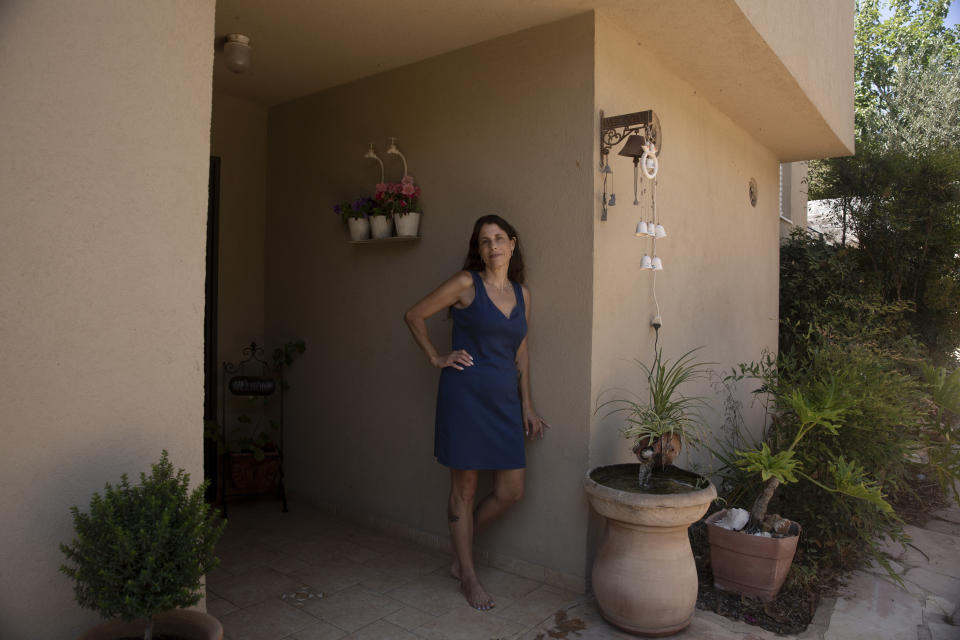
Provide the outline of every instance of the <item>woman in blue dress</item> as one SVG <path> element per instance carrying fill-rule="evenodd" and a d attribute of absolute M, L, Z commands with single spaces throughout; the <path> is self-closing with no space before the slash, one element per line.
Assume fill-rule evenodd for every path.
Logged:
<path fill-rule="evenodd" d="M 541 439 L 548 426 L 533 408 L 530 391 L 527 328 L 530 316 L 530 293 L 523 283 L 523 261 L 515 229 L 498 215 L 486 215 L 475 221 L 464 268 L 408 310 L 404 317 L 414 337 L 432 365 L 441 369 L 435 427 L 435 455 L 440 463 L 450 468 L 451 486 L 448 507 L 448 517 L 455 558 L 451 570 L 469 604 L 479 610 L 489 610 L 495 603 L 477 579 L 472 556 L 473 536 L 523 496 L 525 467 L 524 436 Z M 452 352 L 441 355 L 429 339 L 425 319 L 448 308 L 453 320 Z M 494 490 L 473 508 L 479 470 L 494 471 Z"/>

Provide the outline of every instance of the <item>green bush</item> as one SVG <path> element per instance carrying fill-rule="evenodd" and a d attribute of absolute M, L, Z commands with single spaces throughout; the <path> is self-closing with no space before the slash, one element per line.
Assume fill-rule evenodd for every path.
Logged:
<path fill-rule="evenodd" d="M 106 483 L 103 495 L 94 492 L 88 513 L 81 512 L 76 505 L 71 508 L 76 536 L 70 544 L 61 544 L 60 548 L 72 565 L 62 565 L 60 570 L 75 581 L 74 591 L 78 603 L 83 607 L 95 610 L 104 618 L 119 617 L 126 621 L 147 619 L 146 638 L 152 637 L 152 618 L 163 611 L 194 605 L 202 598 L 201 577 L 220 563 L 214 555 L 214 547 L 226 524 L 204 501 L 204 485 L 189 492 L 190 476 L 181 469 L 175 472 L 164 450 L 159 461 L 153 465 L 151 475 L 140 473 L 140 483 L 132 487 L 125 473 L 116 487 Z"/>

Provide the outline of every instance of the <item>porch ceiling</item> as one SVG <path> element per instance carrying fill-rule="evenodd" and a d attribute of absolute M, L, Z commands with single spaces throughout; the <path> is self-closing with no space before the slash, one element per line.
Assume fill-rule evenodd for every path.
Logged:
<path fill-rule="evenodd" d="M 638 38 L 636 64 L 642 64 L 648 52 L 770 149 L 783 161 L 850 154 L 853 150 L 852 104 L 837 109 L 815 86 L 819 79 L 792 73 L 788 67 L 799 55 L 778 43 L 768 44 L 770 25 L 755 26 L 746 13 L 757 14 L 757 5 L 773 16 L 780 0 L 471 0 L 352 0 L 343 3 L 324 0 L 286 0 L 278 4 L 259 0 L 217 0 L 216 38 L 235 32 L 250 36 L 254 62 L 250 71 L 241 75 L 229 73 L 218 54 L 214 70 L 214 89 L 269 106 L 521 30 L 595 10 Z M 809 56 L 825 55 L 817 36 L 808 33 Z M 834 61 L 842 68 L 849 66 L 852 87 L 852 31 L 849 58 Z M 827 56 L 839 49 L 828 41 Z M 778 37 L 783 38 L 783 25 L 777 25 Z"/>

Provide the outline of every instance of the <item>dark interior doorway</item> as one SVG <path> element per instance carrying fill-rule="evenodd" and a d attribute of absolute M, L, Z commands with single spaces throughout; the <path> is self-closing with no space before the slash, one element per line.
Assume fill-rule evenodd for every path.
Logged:
<path fill-rule="evenodd" d="M 209 170 L 206 257 L 205 315 L 204 324 L 204 430 L 205 436 L 207 432 L 206 425 L 216 423 L 218 412 L 217 383 L 218 385 L 217 320 L 219 273 L 219 212 L 220 190 L 220 170 L 221 158 L 211 155 Z M 208 502 L 214 502 L 219 493 L 217 468 L 219 460 L 217 442 L 210 438 L 204 437 L 204 478 L 209 481 L 206 497 Z"/>

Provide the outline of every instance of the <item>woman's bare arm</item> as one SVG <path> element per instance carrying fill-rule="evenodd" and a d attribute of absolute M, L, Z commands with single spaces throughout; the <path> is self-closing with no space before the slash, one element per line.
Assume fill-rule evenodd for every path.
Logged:
<path fill-rule="evenodd" d="M 525 434 L 529 436 L 542 438 L 544 434 L 544 429 L 550 426 L 534 411 L 530 387 L 529 360 L 529 354 L 527 346 L 527 337 L 525 336 L 517 350 L 516 357 L 516 364 L 519 375 L 519 383 Z M 527 322 L 529 327 L 530 313 L 530 293 L 526 287 L 522 287 Z"/>
<path fill-rule="evenodd" d="M 459 302 L 466 302 L 465 298 L 473 286 L 473 277 L 466 271 L 460 271 L 418 302 L 405 313 L 404 318 L 415 340 L 433 366 L 440 368 L 451 366 L 459 370 L 473 364 L 472 356 L 464 350 L 459 350 L 440 356 L 429 338 L 425 322 L 430 316 Z"/>

